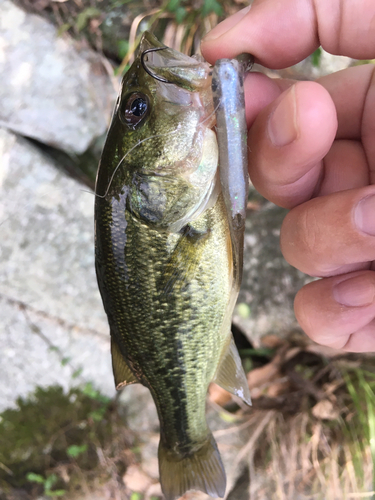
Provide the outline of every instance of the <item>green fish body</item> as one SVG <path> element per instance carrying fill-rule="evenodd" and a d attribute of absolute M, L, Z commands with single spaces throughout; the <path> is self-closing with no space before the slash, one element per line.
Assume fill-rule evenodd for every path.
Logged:
<path fill-rule="evenodd" d="M 224 470 L 216 444 L 206 422 L 205 408 L 208 385 L 213 381 L 250 403 L 246 380 L 230 330 L 232 314 L 239 288 L 233 245 L 227 214 L 218 176 L 218 150 L 216 136 L 211 129 L 215 123 L 211 87 L 211 67 L 170 49 L 146 51 L 163 47 L 152 35 L 145 33 L 142 39 L 138 56 L 124 78 L 99 166 L 96 188 L 95 217 L 96 268 L 99 287 L 110 327 L 113 368 L 117 388 L 139 381 L 149 389 L 155 402 L 160 422 L 159 466 L 162 489 L 167 500 L 172 500 L 190 489 L 199 489 L 213 496 L 224 496 L 226 483 Z"/>

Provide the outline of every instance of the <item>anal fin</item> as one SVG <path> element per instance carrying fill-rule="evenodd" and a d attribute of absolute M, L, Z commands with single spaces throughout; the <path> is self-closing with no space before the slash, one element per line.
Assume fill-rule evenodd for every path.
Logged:
<path fill-rule="evenodd" d="M 240 357 L 232 335 L 231 337 L 229 345 L 223 356 L 221 363 L 213 380 L 218 385 L 229 392 L 241 398 L 246 404 L 251 405 L 251 399 L 247 379 L 243 369 Z"/>
<path fill-rule="evenodd" d="M 202 491 L 213 497 L 224 497 L 226 486 L 226 478 L 224 469 L 217 446 L 211 433 L 200 449 L 190 455 L 180 458 L 174 450 L 167 449 L 161 438 L 159 445 L 159 466 L 160 478 L 162 490 L 166 500 L 173 500 L 180 497 L 187 491 L 192 489 Z"/>
<path fill-rule="evenodd" d="M 112 365 L 115 382 L 116 389 L 118 390 L 125 386 L 130 384 L 139 383 L 137 379 L 131 371 L 124 358 L 115 340 L 111 337 L 111 345 Z"/>

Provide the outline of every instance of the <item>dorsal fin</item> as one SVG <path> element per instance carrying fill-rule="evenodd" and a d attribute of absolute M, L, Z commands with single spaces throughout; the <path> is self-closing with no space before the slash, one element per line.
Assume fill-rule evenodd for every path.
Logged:
<path fill-rule="evenodd" d="M 236 346 L 234 342 L 232 334 L 231 334 L 230 342 L 225 351 L 213 381 L 221 387 L 231 393 L 241 398 L 246 404 L 251 405 L 251 399 L 247 379 L 243 369 L 240 357 Z"/>
<path fill-rule="evenodd" d="M 112 365 L 115 382 L 116 389 L 118 390 L 125 386 L 130 384 L 139 383 L 137 379 L 131 371 L 124 358 L 116 342 L 111 335 L 111 345 Z"/>

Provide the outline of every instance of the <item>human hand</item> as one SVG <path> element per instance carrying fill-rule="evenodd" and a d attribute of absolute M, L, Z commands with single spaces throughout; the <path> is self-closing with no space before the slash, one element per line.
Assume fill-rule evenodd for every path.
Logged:
<path fill-rule="evenodd" d="M 260 74 L 250 74 L 245 82 L 246 109 L 249 131 L 249 172 L 255 188 L 269 200 L 290 210 L 281 227 L 281 249 L 286 260 L 305 273 L 323 278 L 303 287 L 297 294 L 295 301 L 295 314 L 302 328 L 316 342 L 333 347 L 355 352 L 375 351 L 375 197 L 375 90 L 374 65 L 369 64 L 352 68 L 321 78 L 316 82 L 295 82 L 288 80 L 274 80 Z M 360 59 L 375 59 L 375 4 L 373 0 L 358 0 L 354 2 L 333 0 L 255 0 L 251 8 L 244 9 L 215 27 L 202 42 L 202 54 L 211 63 L 220 58 L 232 58 L 243 52 L 252 53 L 260 64 L 275 69 L 287 67 L 304 59 L 320 45 L 328 52 Z"/>

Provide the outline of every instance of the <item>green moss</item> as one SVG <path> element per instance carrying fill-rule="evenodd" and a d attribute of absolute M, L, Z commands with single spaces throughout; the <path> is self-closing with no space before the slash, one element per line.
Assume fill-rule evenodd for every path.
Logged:
<path fill-rule="evenodd" d="M 4 411 L 0 416 L 0 493 L 16 488 L 22 488 L 28 492 L 45 493 L 45 481 L 36 481 L 31 478 L 39 476 L 48 480 L 55 468 L 63 466 L 68 469 L 84 471 L 86 474 L 95 471 L 99 468 L 97 448 L 106 448 L 107 453 L 113 456 L 111 449 L 112 444 L 117 441 L 125 448 L 128 444 L 123 436 L 118 437 L 117 432 L 126 429 L 114 406 L 109 399 L 103 396 L 89 384 L 85 387 L 72 389 L 66 394 L 61 387 L 37 388 L 34 394 L 26 399 L 18 398 L 17 408 Z M 66 487 L 61 478 L 54 476 L 53 491 Z"/>

